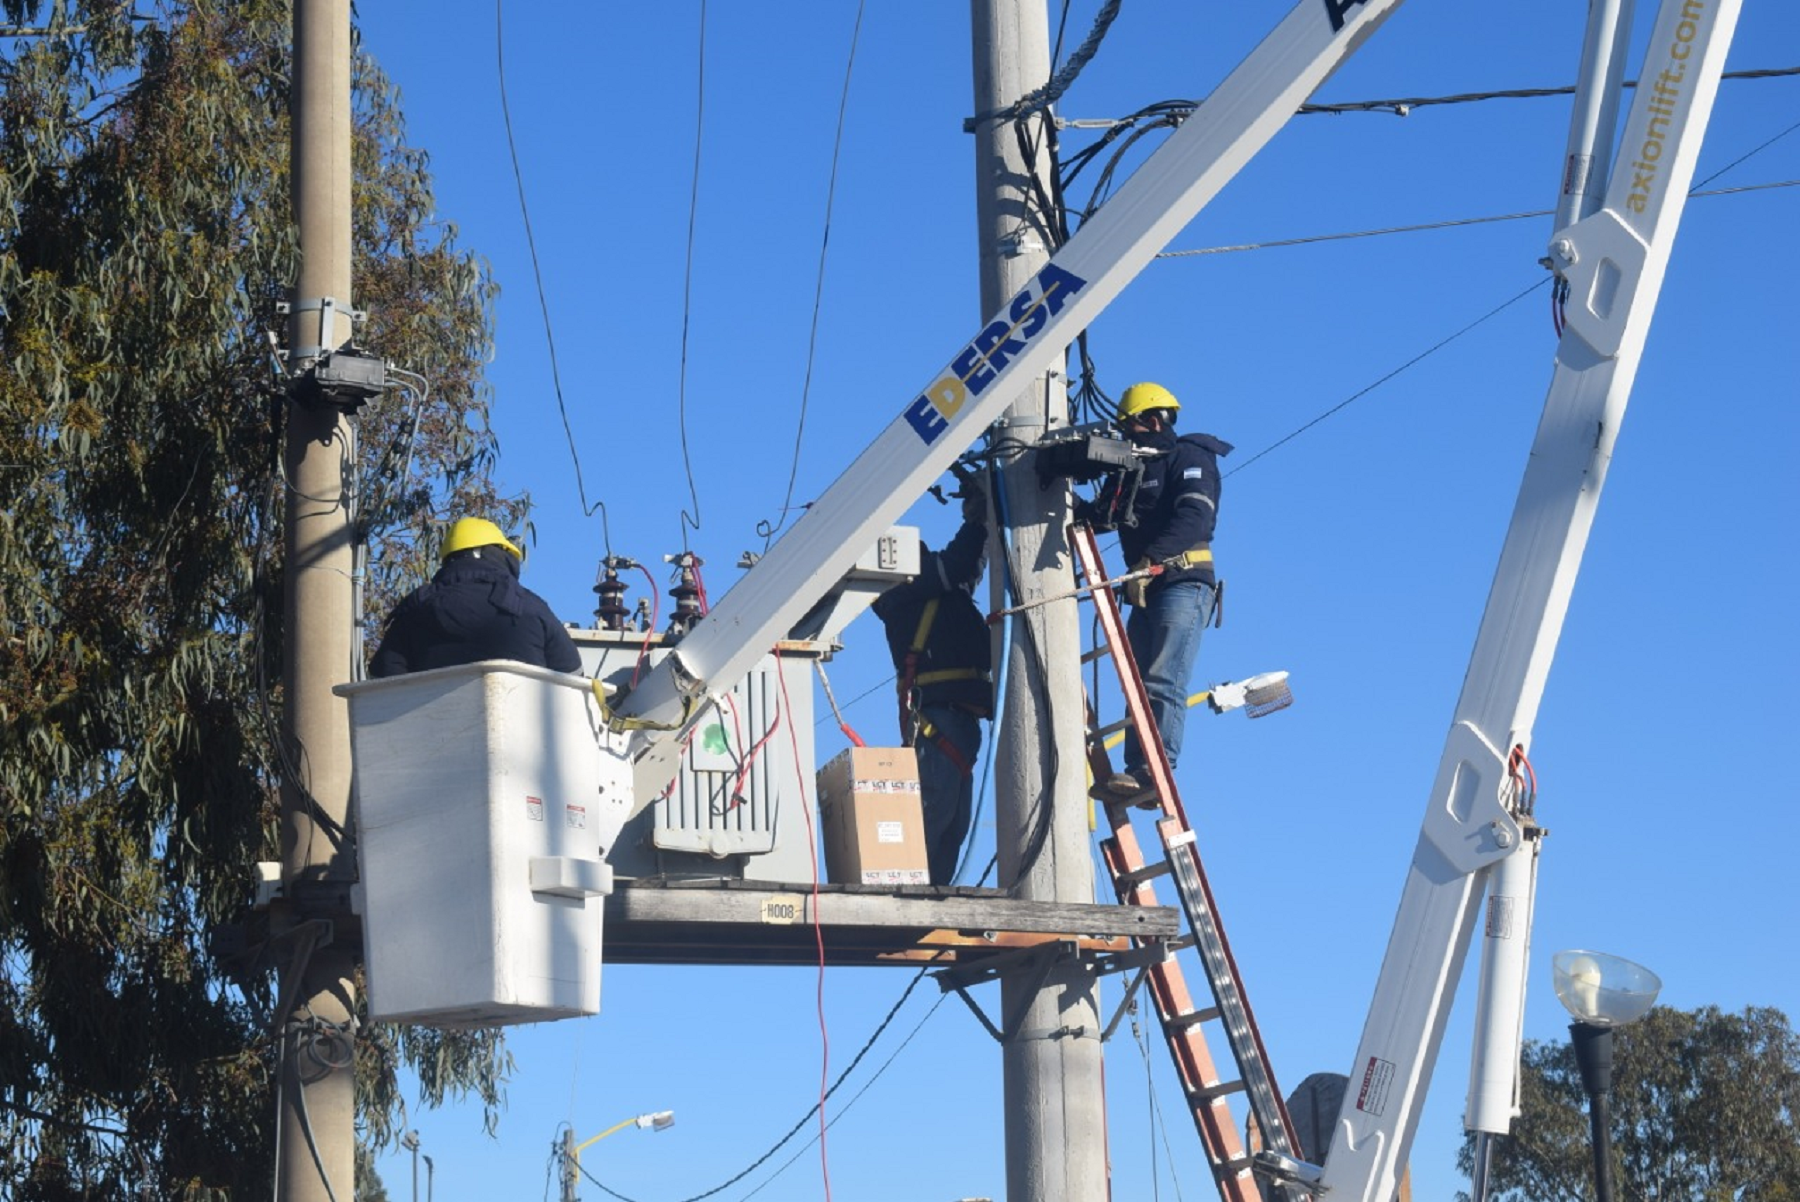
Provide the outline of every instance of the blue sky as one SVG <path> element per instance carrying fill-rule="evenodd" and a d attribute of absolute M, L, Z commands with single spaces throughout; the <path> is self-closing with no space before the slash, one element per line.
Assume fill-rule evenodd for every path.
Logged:
<path fill-rule="evenodd" d="M 719 596 L 783 503 L 805 400 L 794 500 L 816 497 L 960 346 L 978 323 L 968 6 L 948 0 L 868 0 L 850 73 L 842 143 L 834 146 L 857 3 L 707 4 L 702 90 L 700 4 L 509 3 L 503 12 L 507 96 L 574 445 L 565 438 L 502 116 L 493 3 L 446 0 L 432 6 L 364 5 L 364 41 L 401 88 L 412 141 L 430 151 L 441 217 L 490 262 L 502 287 L 492 381 L 503 481 L 537 500 L 528 582 L 568 621 L 588 621 L 597 561 L 608 548 L 650 562 L 689 545 Z M 1264 721 L 1195 715 L 1178 777 L 1280 1082 L 1348 1069 L 1546 388 L 1555 344 L 1543 287 L 1375 385 L 1539 281 L 1548 217 L 1158 260 L 1092 328 L 1091 348 L 1107 389 L 1158 379 L 1183 399 L 1184 424 L 1232 441 L 1217 549 L 1230 588 L 1225 627 L 1208 633 L 1196 675 L 1213 682 L 1278 667 L 1292 671 L 1296 706 Z M 1674 1007 L 1773 1005 L 1800 1016 L 1791 862 L 1800 796 L 1780 757 L 1796 720 L 1793 523 L 1800 510 L 1800 353 L 1795 352 L 1798 190 L 1773 187 L 1690 202 L 1533 739 L 1541 821 L 1547 823 L 1526 1035 L 1561 1040 L 1567 1021 L 1548 985 L 1553 950 L 1594 947 L 1652 966 Z M 906 970 L 829 970 L 822 984 L 814 970 L 607 967 L 599 1017 L 517 1030 L 507 1112 L 490 1140 L 472 1106 L 413 1114 L 445 1200 L 555 1197 L 547 1153 L 565 1123 L 583 1140 L 635 1112 L 674 1109 L 674 1129 L 619 1132 L 583 1156 L 594 1175 L 628 1198 L 670 1202 L 710 1191 L 763 1155 L 817 1100 L 824 1046 L 835 1078 L 903 993 Z M 1570 101 L 1561 96 L 1297 119 L 1173 242 L 1175 250 L 1256 244 L 1550 209 L 1554 201 Z M 1000 1050 L 961 1005 L 926 983 L 915 992 L 835 1100 L 857 1097 L 819 1152 L 798 1138 L 718 1199 L 826 1197 L 907 1201 L 1004 1195 Z M 1540 0 L 1481 6 L 1413 0 L 1319 94 L 1321 102 L 1458 94 L 1572 83 L 1584 6 Z M 1287 6 L 1135 0 L 1060 107 L 1064 118 L 1117 117 L 1156 101 L 1205 95 Z M 1115 1198 L 1210 1197 L 1201 1151 L 1154 1037 L 1146 1060 L 1124 1027 L 1107 1050 L 1108 1132 Z M 1726 82 L 1697 171 L 1717 189 L 1800 179 L 1800 78 Z M 1453 1196 L 1473 1004 L 1471 971 L 1453 1018 L 1412 1157 L 1416 1198 Z M 1800 66 L 1800 11 L 1784 0 L 1746 0 L 1729 70 Z M 877 629 L 864 618 L 829 669 L 841 699 L 876 688 L 889 671 Z M 873 743 L 890 737 L 891 706 L 883 688 L 846 715 Z M 908 516 L 930 536 L 949 534 L 955 515 L 927 500 Z M 405 1153 L 383 1162 L 391 1194 L 410 1194 Z M 1072 5 L 1068 44 L 1084 37 L 1098 3 Z M 843 743 L 829 723 L 817 731 L 821 761 Z"/>

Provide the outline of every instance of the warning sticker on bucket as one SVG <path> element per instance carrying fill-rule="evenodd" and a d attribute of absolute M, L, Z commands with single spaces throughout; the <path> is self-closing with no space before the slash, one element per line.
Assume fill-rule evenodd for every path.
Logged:
<path fill-rule="evenodd" d="M 1358 1090 L 1355 1109 L 1377 1116 L 1382 1115 L 1387 1107 L 1391 1085 L 1395 1070 L 1395 1064 L 1372 1056 L 1365 1067 Z"/>
<path fill-rule="evenodd" d="M 525 797 L 527 818 L 532 821 L 539 822 L 544 822 L 544 808 L 542 800 L 538 797 L 529 796 Z"/>
<path fill-rule="evenodd" d="M 565 806 L 566 823 L 568 827 L 578 829 L 585 829 L 587 825 L 587 812 L 585 807 L 571 804 Z"/>

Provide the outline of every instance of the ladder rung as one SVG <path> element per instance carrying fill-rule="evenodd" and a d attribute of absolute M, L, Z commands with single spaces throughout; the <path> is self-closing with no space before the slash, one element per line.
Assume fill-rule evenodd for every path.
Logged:
<path fill-rule="evenodd" d="M 1197 1101 L 1210 1101 L 1244 1091 L 1246 1087 L 1242 1080 L 1235 1080 L 1189 1090 L 1189 1097 Z"/>
<path fill-rule="evenodd" d="M 1220 1011 L 1216 1006 L 1172 1016 L 1166 1020 L 1168 1026 L 1175 1029 L 1184 1029 L 1217 1019 L 1220 1015 Z"/>
<path fill-rule="evenodd" d="M 1253 1157 L 1246 1155 L 1219 1162 L 1213 1164 L 1213 1170 L 1218 1177 L 1235 1176 L 1247 1170 L 1254 1170 L 1255 1162 Z"/>
<path fill-rule="evenodd" d="M 1091 729 L 1089 733 L 1090 742 L 1096 739 L 1103 740 L 1110 735 L 1126 729 L 1132 725 L 1131 719 L 1125 718 L 1101 727 Z"/>
<path fill-rule="evenodd" d="M 1158 861 L 1120 872 L 1115 877 L 1116 887 L 1121 890 L 1167 875 L 1172 871 L 1169 861 Z"/>
<path fill-rule="evenodd" d="M 1090 663 L 1111 654 L 1111 645 L 1099 645 L 1083 653 L 1080 658 L 1080 662 L 1084 664 Z"/>

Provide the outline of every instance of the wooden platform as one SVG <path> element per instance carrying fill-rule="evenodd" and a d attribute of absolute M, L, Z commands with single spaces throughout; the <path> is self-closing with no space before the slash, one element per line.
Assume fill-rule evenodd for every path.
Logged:
<path fill-rule="evenodd" d="M 1129 949 L 1133 938 L 1173 940 L 1179 936 L 1179 913 L 1173 908 L 1027 901 L 1010 898 L 998 890 L 953 887 L 820 885 L 815 903 L 812 885 L 718 880 L 695 881 L 621 880 L 607 899 L 603 958 L 610 963 L 745 965 L 817 965 L 822 941 L 826 964 L 840 966 L 972 965 L 998 953 L 1069 940 L 1085 952 L 1114 953 Z"/>

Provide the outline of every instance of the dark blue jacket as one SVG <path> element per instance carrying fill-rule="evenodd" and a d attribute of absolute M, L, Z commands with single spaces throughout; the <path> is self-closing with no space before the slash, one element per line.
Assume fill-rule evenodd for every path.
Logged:
<path fill-rule="evenodd" d="M 564 672 L 578 672 L 581 660 L 572 640 L 545 602 L 518 582 L 519 562 L 510 554 L 496 546 L 455 553 L 440 568 L 431 582 L 410 593 L 394 609 L 369 670 L 374 678 L 495 659 L 505 659 Z"/>
<path fill-rule="evenodd" d="M 1217 460 L 1234 448 L 1211 434 L 1197 433 L 1176 437 L 1168 430 L 1139 444 L 1160 453 L 1145 461 L 1143 477 L 1132 506 L 1136 525 L 1119 524 L 1118 535 L 1127 567 L 1144 559 L 1153 564 L 1165 563 L 1182 553 L 1209 546 L 1213 538 L 1220 497 L 1220 473 Z M 1214 565 L 1209 559 L 1190 567 L 1169 567 L 1151 584 L 1191 579 L 1215 582 Z M 1118 478 L 1110 478 L 1097 504 L 1104 510 L 1109 491 L 1118 489 Z"/>
<path fill-rule="evenodd" d="M 953 539 L 940 553 L 921 547 L 920 573 L 912 580 L 887 589 L 872 605 L 883 624 L 896 671 L 904 677 L 911 648 L 927 603 L 935 598 L 938 606 L 913 667 L 917 704 L 961 704 L 984 716 L 992 713 L 991 648 L 988 626 L 971 593 L 983 574 L 987 531 L 983 522 L 965 522 Z M 942 673 L 952 674 L 951 679 L 932 679 Z"/>

